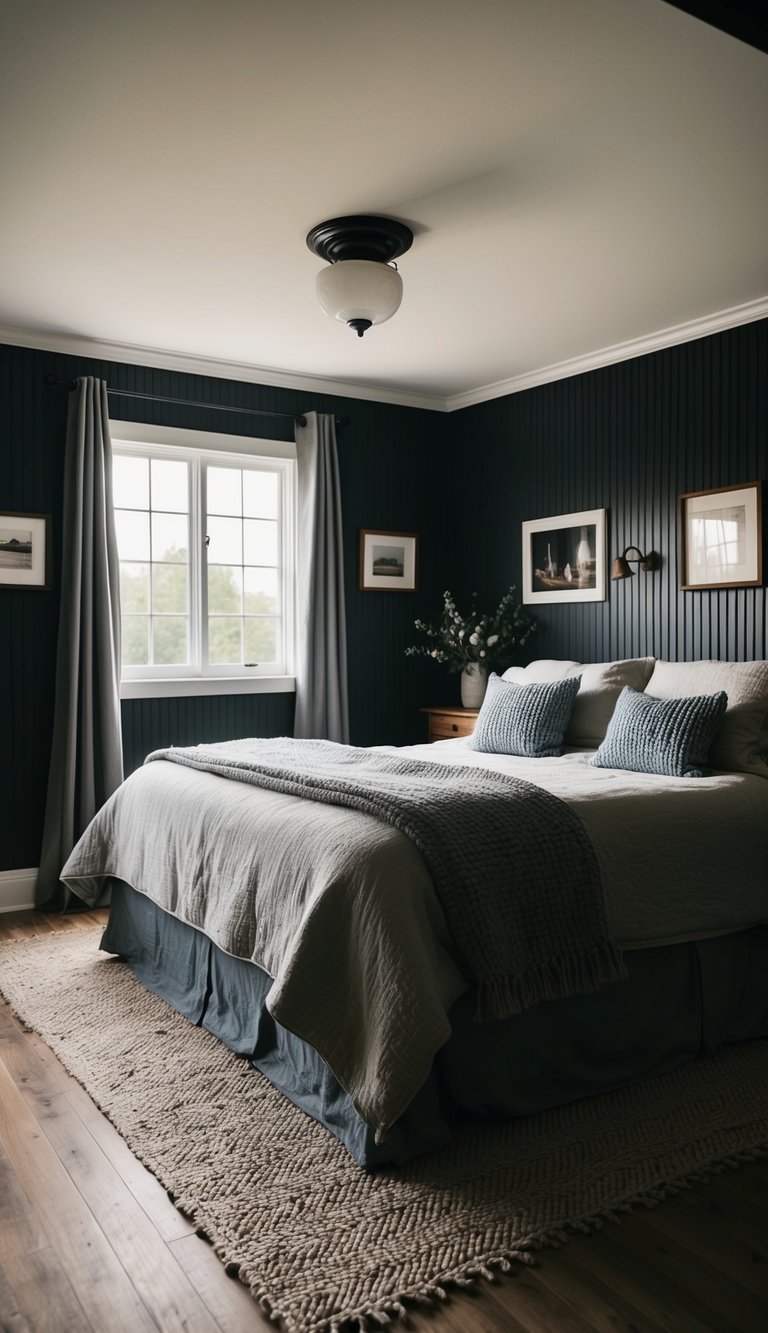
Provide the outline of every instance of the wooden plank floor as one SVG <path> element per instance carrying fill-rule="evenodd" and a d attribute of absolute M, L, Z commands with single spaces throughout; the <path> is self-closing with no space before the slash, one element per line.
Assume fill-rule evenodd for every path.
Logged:
<path fill-rule="evenodd" d="M 39 1038 L 26 1030 L 0 1003 L 0 1333 L 176 1333 L 263 1333 L 272 1328 L 238 1281 L 228 1278 L 212 1251 L 174 1207 L 157 1181 L 137 1162 L 113 1128 Z M 418 1310 L 409 1317 L 413 1333 L 768 1333 L 768 1162 L 732 1170 L 651 1210 L 640 1210 L 590 1236 L 578 1237 L 560 1251 L 545 1251 L 539 1266 L 456 1295 L 434 1312 Z M 32 912 L 0 915 L 0 939 L 92 926 L 105 918 L 102 912 L 55 918 Z"/>

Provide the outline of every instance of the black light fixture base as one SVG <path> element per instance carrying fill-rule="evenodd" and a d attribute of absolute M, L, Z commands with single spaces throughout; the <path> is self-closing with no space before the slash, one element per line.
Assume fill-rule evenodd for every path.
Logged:
<path fill-rule="evenodd" d="M 361 215 L 331 219 L 316 225 L 307 235 L 306 242 L 309 249 L 331 264 L 343 260 L 368 260 L 389 264 L 409 249 L 413 241 L 413 233 L 405 224 L 390 218 L 368 215 Z"/>
<path fill-rule="evenodd" d="M 357 333 L 358 337 L 362 337 L 368 328 L 372 327 L 372 323 L 371 319 L 355 318 L 347 321 L 348 327 Z"/>

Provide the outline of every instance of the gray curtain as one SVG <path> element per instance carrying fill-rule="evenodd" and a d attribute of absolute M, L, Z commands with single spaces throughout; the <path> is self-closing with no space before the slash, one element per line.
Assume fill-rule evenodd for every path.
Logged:
<path fill-rule="evenodd" d="M 306 426 L 296 426 L 298 494 L 298 557 L 296 703 L 294 735 L 298 738 L 321 738 L 347 743 L 349 738 L 347 680 L 347 660 L 340 489 L 334 416 L 312 412 L 305 414 Z"/>
<path fill-rule="evenodd" d="M 37 907 L 67 908 L 70 894 L 59 882 L 59 872 L 86 825 L 123 779 L 119 691 L 120 651 L 119 569 L 112 502 L 111 451 L 106 383 L 93 377 L 82 377 L 70 395 L 65 454 L 60 615 L 58 637 L 53 735 L 43 838 L 36 896 Z"/>

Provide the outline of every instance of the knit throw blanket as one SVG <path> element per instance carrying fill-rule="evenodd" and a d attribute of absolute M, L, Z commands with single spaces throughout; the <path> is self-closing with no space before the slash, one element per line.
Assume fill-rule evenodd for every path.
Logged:
<path fill-rule="evenodd" d="M 306 799 L 350 807 L 389 823 L 415 842 L 429 870 L 468 980 L 477 988 L 477 1020 L 502 1019 L 544 1001 L 598 989 L 602 984 L 626 977 L 620 953 L 608 936 L 596 857 L 581 820 L 564 802 L 527 781 L 473 767 L 456 767 L 404 758 L 390 753 L 313 740 L 295 740 L 280 737 L 153 751 L 144 762 L 164 760 Z"/>

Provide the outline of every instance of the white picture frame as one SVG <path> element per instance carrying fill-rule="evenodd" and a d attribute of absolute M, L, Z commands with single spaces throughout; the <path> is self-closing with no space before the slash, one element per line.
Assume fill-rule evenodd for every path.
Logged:
<path fill-rule="evenodd" d="M 537 605 L 606 601 L 606 509 L 595 509 L 524 521 L 522 527 L 523 603 Z"/>

